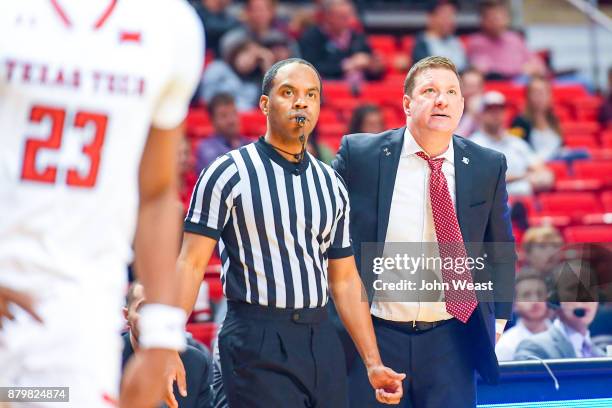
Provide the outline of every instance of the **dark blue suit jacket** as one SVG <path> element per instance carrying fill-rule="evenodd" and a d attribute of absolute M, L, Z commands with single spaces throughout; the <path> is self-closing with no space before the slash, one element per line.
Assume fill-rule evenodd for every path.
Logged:
<path fill-rule="evenodd" d="M 182 397 L 174 384 L 174 394 L 178 403 L 181 408 L 208 408 L 212 407 L 212 373 L 210 357 L 200 350 L 187 344 L 186 350 L 180 354 L 186 373 L 187 390 L 188 396 Z M 122 369 L 134 352 L 129 336 L 129 331 L 122 336 L 124 345 L 122 356 Z M 162 406 L 167 407 L 164 403 Z"/>
<path fill-rule="evenodd" d="M 480 301 L 477 310 L 468 322 L 474 337 L 472 342 L 479 355 L 474 359 L 481 377 L 490 382 L 497 382 L 499 370 L 494 351 L 495 318 L 511 318 L 516 256 L 507 199 L 505 178 L 506 162 L 503 154 L 480 146 L 459 136 L 453 136 L 455 163 L 456 198 L 458 222 L 465 242 L 471 243 L 467 248 L 469 257 L 478 257 L 487 252 L 487 276 L 493 283 L 494 292 L 492 298 Z M 333 166 L 347 184 L 351 206 L 350 227 L 356 261 L 370 300 L 372 293 L 372 283 L 375 277 L 370 268 L 361 271 L 361 244 L 369 242 L 384 242 L 386 237 L 393 191 L 403 144 L 405 127 L 386 131 L 380 134 L 357 134 L 344 136 Z M 485 245 L 496 242 L 508 243 L 504 245 Z M 474 281 L 483 281 L 481 277 L 475 276 Z"/>

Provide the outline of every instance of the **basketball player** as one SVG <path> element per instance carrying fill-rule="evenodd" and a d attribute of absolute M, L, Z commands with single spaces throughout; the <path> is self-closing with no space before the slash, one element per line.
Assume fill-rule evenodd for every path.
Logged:
<path fill-rule="evenodd" d="M 161 398 L 166 385 L 165 372 L 176 351 L 184 347 L 185 312 L 179 309 L 174 274 L 180 220 L 176 218 L 177 149 L 189 101 L 199 80 L 203 58 L 203 29 L 188 3 L 180 0 L 132 1 L 101 0 L 24 0 L 0 2 L 0 288 L 0 304 L 14 303 L 0 314 L 3 326 L 0 332 L 0 386 L 70 386 L 70 403 L 63 406 L 95 408 L 116 406 L 119 385 L 121 309 L 132 242 L 135 249 L 135 262 L 150 303 L 142 307 L 140 332 L 145 349 L 127 371 L 121 405 L 132 408 L 154 405 Z"/>

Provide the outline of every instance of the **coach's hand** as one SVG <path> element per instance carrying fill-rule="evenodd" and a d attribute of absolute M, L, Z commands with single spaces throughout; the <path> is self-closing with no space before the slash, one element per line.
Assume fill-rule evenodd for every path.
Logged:
<path fill-rule="evenodd" d="M 172 392 L 172 382 L 176 377 L 182 395 L 185 390 L 185 374 L 182 362 L 178 368 L 175 360 L 181 361 L 176 351 L 165 349 L 142 349 L 137 351 L 127 364 L 123 377 L 120 400 L 120 408 L 150 408 L 156 406 L 163 400 L 171 408 L 177 408 L 178 404 Z M 178 379 L 182 377 L 182 382 Z M 170 387 L 167 386 L 170 381 Z"/>
<path fill-rule="evenodd" d="M 0 330 L 2 327 L 2 320 L 6 318 L 10 320 L 14 320 L 14 316 L 9 309 L 10 304 L 14 304 L 25 311 L 38 322 L 42 322 L 41 317 L 36 312 L 34 308 L 34 300 L 29 294 L 11 289 L 0 285 Z"/>
<path fill-rule="evenodd" d="M 405 378 L 406 374 L 401 374 L 397 373 L 390 368 L 380 365 L 375 365 L 377 366 L 368 367 L 368 377 L 370 382 L 376 393 L 376 398 L 379 402 L 387 404 L 398 404 L 403 396 L 403 391 L 402 382 Z"/>

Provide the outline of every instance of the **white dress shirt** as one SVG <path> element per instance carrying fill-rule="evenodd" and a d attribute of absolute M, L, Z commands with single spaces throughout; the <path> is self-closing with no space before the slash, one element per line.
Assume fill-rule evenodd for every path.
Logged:
<path fill-rule="evenodd" d="M 437 242 L 429 192 L 429 180 L 431 171 L 427 162 L 415 154 L 423 150 L 406 127 L 402 150 L 396 176 L 385 243 L 404 242 L 420 243 L 425 242 Z M 397 301 L 391 302 L 377 301 L 375 295 L 371 308 L 371 313 L 375 316 L 383 319 L 402 322 L 417 321 L 437 321 L 453 318 L 446 310 L 445 302 L 401 302 Z M 446 179 L 453 204 L 456 209 L 455 184 L 454 150 L 452 140 L 446 151 L 438 157 L 444 158 L 442 171 Z M 440 256 L 436 249 L 436 253 L 430 253 L 425 256 Z M 389 252 L 385 250 L 382 256 L 390 256 Z M 430 248 L 434 245 L 429 244 L 422 248 Z M 439 269 L 436 274 L 441 275 Z M 419 287 L 421 282 L 416 282 Z"/>
<path fill-rule="evenodd" d="M 535 334 L 530 331 L 524 324 L 522 319 L 519 319 L 515 325 L 504 333 L 503 334 L 495 346 L 495 351 L 498 361 L 509 361 L 514 360 L 515 353 L 518 346 L 522 341 L 531 337 Z M 551 323 L 547 319 L 546 326 L 549 327 Z"/>

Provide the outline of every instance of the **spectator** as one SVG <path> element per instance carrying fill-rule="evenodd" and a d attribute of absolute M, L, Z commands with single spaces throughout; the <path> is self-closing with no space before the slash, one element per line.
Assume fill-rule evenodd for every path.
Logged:
<path fill-rule="evenodd" d="M 523 38 L 517 33 L 509 30 L 510 17 L 508 8 L 504 1 L 485 1 L 481 6 L 480 12 L 481 18 L 481 31 L 470 36 L 467 46 L 467 52 L 469 63 L 480 71 L 489 79 L 510 79 L 525 75 L 544 75 L 546 71 L 545 66 L 538 56 L 529 51 Z"/>
<path fill-rule="evenodd" d="M 206 47 L 214 52 L 214 56 L 220 56 L 220 51 L 219 46 L 220 40 L 225 33 L 240 26 L 239 21 L 227 12 L 227 7 L 231 4 L 231 0 L 201 0 L 193 3 L 195 9 L 203 23 L 205 28 L 206 40 Z"/>
<path fill-rule="evenodd" d="M 536 76 L 530 79 L 526 88 L 526 103 L 525 110 L 522 115 L 516 117 L 513 121 L 511 127 L 511 133 L 524 139 L 533 149 L 536 155 L 543 161 L 548 161 L 557 157 L 560 152 L 562 142 L 560 124 L 558 119 L 553 110 L 551 83 L 544 77 Z"/>
<path fill-rule="evenodd" d="M 186 375 L 187 396 L 184 397 L 179 394 L 178 389 L 174 385 L 174 396 L 180 407 L 191 408 L 189 407 L 197 408 L 210 407 L 213 401 L 212 384 L 212 369 L 209 355 L 191 345 L 187 345 L 186 350 L 179 354 L 185 369 Z M 139 345 L 139 330 L 138 326 L 139 316 L 139 309 L 145 302 L 144 288 L 140 283 L 134 282 L 130 287 L 128 293 L 126 306 L 123 311 L 129 330 L 122 336 L 123 342 L 122 367 L 125 367 L 126 363 L 135 352 L 138 353 Z"/>
<path fill-rule="evenodd" d="M 288 26 L 287 21 L 279 18 L 277 14 L 277 0 L 247 0 L 245 6 L 245 22 L 246 28 L 249 34 L 253 35 L 255 40 L 259 42 L 269 32 L 273 30 L 287 34 Z"/>
<path fill-rule="evenodd" d="M 248 139 L 240 135 L 240 118 L 233 98 L 230 94 L 224 93 L 219 93 L 214 96 L 208 105 L 208 110 L 213 126 L 213 134 L 209 137 L 203 140 L 198 147 L 197 156 L 196 170 L 198 174 L 220 156 L 232 150 L 249 143 Z"/>
<path fill-rule="evenodd" d="M 291 39 L 286 35 L 278 31 L 274 30 L 266 34 L 262 40 L 262 46 L 271 51 L 273 55 L 273 61 L 276 62 L 293 57 L 298 56 L 297 45 L 295 41 Z"/>
<path fill-rule="evenodd" d="M 259 45 L 263 47 L 267 47 L 266 43 L 273 39 L 276 42 L 281 41 L 288 46 L 290 52 L 289 57 L 298 57 L 300 53 L 296 41 L 292 39 L 288 33 L 288 28 L 287 23 L 279 19 L 276 14 L 276 0 L 248 0 L 245 5 L 244 10 L 244 25 L 229 32 L 227 35 L 241 33 L 247 36 Z M 276 58 L 274 62 L 279 61 Z"/>
<path fill-rule="evenodd" d="M 473 68 L 469 68 L 461 74 L 461 86 L 464 99 L 464 111 L 458 127 L 455 134 L 465 137 L 469 137 L 477 130 L 479 121 L 479 116 L 482 104 L 481 99 L 484 92 L 484 78 L 481 72 Z"/>
<path fill-rule="evenodd" d="M 319 26 L 313 26 L 306 30 L 300 40 L 300 47 L 303 58 L 312 63 L 325 79 L 347 79 L 353 86 L 358 87 L 364 78 L 373 79 L 379 78 L 385 69 L 381 60 L 372 54 L 365 35 L 351 28 L 351 22 L 354 17 L 354 9 L 352 3 L 348 0 L 325 0 L 322 4 L 324 15 L 323 23 Z"/>
<path fill-rule="evenodd" d="M 598 308 L 598 302 L 561 302 L 557 313 L 558 317 L 547 331 L 535 335 L 521 342 L 516 349 L 515 360 L 526 360 L 535 357 L 542 359 L 572 358 L 581 357 L 604 357 L 603 351 L 594 345 L 591 340 L 589 327 L 594 318 Z"/>
<path fill-rule="evenodd" d="M 416 62 L 428 56 L 437 55 L 446 57 L 452 60 L 459 71 L 465 70 L 467 64 L 465 52 L 463 44 L 455 34 L 456 24 L 457 5 L 455 1 L 445 0 L 437 0 L 432 2 L 428 9 L 427 26 L 425 31 L 417 35 L 415 44 L 412 54 L 412 61 Z"/>
<path fill-rule="evenodd" d="M 539 274 L 529 270 L 524 270 L 517 276 L 516 287 L 516 296 L 515 311 L 519 318 L 514 326 L 505 332 L 496 344 L 495 351 L 499 361 L 504 361 L 513 360 L 517 346 L 524 340 L 536 334 L 547 330 L 550 325 L 548 317 L 548 309 L 546 301 L 547 295 L 546 283 Z"/>
<path fill-rule="evenodd" d="M 362 105 L 355 108 L 352 113 L 349 124 L 348 134 L 359 133 L 374 133 L 372 134 L 383 132 L 386 128 L 383 113 L 377 105 L 369 104 Z"/>
<path fill-rule="evenodd" d="M 564 242 L 562 237 L 558 230 L 551 226 L 541 226 L 528 228 L 522 238 L 522 249 L 525 265 L 545 279 L 550 276 L 555 267 L 559 264 L 561 254 L 560 251 Z"/>
<path fill-rule="evenodd" d="M 258 106 L 262 78 L 267 69 L 272 65 L 274 57 L 270 51 L 258 45 L 243 32 L 234 30 L 223 37 L 220 45 L 222 60 L 216 60 L 211 63 L 204 72 L 201 89 L 201 95 L 206 103 L 210 103 L 214 95 L 221 92 L 228 93 L 233 96 L 237 107 L 239 111 L 246 111 L 251 110 Z"/>
<path fill-rule="evenodd" d="M 608 128 L 612 127 L 612 65 L 608 70 L 608 93 L 607 97 L 602 105 L 598 116 L 600 121 L 603 126 Z"/>
<path fill-rule="evenodd" d="M 525 141 L 509 134 L 504 125 L 504 119 L 506 111 L 506 103 L 504 95 L 495 91 L 491 91 L 484 94 L 482 101 L 481 126 L 479 131 L 471 137 L 471 140 L 483 146 L 499 151 L 505 155 L 508 167 L 506 175 L 507 190 L 510 195 L 531 195 L 535 191 L 547 189 L 554 183 L 554 177 Z"/>

